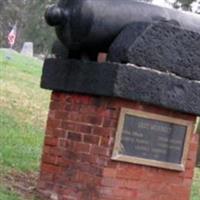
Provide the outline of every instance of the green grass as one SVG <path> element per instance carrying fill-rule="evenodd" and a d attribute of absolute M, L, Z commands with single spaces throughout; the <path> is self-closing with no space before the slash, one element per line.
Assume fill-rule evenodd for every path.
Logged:
<path fill-rule="evenodd" d="M 2 181 L 0 185 L 0 200 L 25 200 L 6 189 L 5 185 L 3 186 L 2 178 L 4 175 L 13 171 L 16 173 L 22 173 L 38 171 L 39 166 L 44 135 L 44 129 L 47 116 L 50 92 L 40 89 L 40 80 L 42 69 L 42 61 L 37 59 L 23 56 L 12 50 L 0 49 L 0 181 Z"/>
<path fill-rule="evenodd" d="M 20 196 L 6 189 L 1 186 L 0 187 L 0 200 L 23 200 L 19 197 Z"/>
<path fill-rule="evenodd" d="M 1 168 L 12 168 L 23 171 L 37 170 L 39 165 L 39 158 L 41 154 L 41 147 L 43 139 L 44 129 L 47 114 L 49 99 L 49 92 L 42 90 L 39 85 L 42 68 L 42 62 L 34 58 L 25 57 L 14 51 L 5 49 L 0 49 L 0 105 L 0 162 Z M 5 58 L 9 55 L 9 59 Z"/>
<path fill-rule="evenodd" d="M 8 54 L 8 50 L 0 50 L 0 93 L 1 91 L 0 100 L 0 107 L 6 109 L 7 113 L 9 113 L 12 117 L 17 118 L 17 120 L 22 122 L 32 124 L 36 127 L 43 127 L 46 117 L 49 98 L 49 92 L 44 90 L 40 89 L 40 79 L 42 68 L 42 62 L 36 59 L 31 58 L 22 56 L 16 52 L 10 51 L 9 56 L 10 54 L 11 59 L 6 61 L 6 54 Z"/>
<path fill-rule="evenodd" d="M 39 165 L 39 160 L 41 153 L 41 149 L 43 138 L 43 131 L 40 129 L 28 124 L 16 121 L 13 117 L 0 109 L 0 128 L 1 126 L 0 133 L 0 165 L 9 168 L 13 168 L 16 170 L 24 171 L 37 170 Z"/>
<path fill-rule="evenodd" d="M 200 169 L 196 169 L 195 177 L 194 177 L 192 190 L 192 194 L 191 197 L 192 195 L 191 199 L 194 200 L 199 200 L 200 198 Z"/>

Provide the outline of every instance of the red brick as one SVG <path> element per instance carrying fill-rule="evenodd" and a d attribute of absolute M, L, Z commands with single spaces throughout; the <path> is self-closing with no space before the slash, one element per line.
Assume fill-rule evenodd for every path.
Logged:
<path fill-rule="evenodd" d="M 81 163 L 76 165 L 77 169 L 81 171 L 82 172 L 90 173 L 91 175 L 101 177 L 102 175 L 102 168 L 98 166 L 92 165 L 89 163 Z"/>
<path fill-rule="evenodd" d="M 95 162 L 98 166 L 103 166 L 103 167 L 107 166 L 109 159 L 108 157 L 102 156 L 97 156 L 99 157 L 95 156 L 96 157 Z"/>
<path fill-rule="evenodd" d="M 65 106 L 66 105 L 62 102 L 57 101 L 53 101 L 49 104 L 51 105 L 49 106 L 51 111 L 56 110 L 64 110 Z"/>
<path fill-rule="evenodd" d="M 195 151 L 189 151 L 188 159 L 191 160 L 193 160 L 195 163 L 197 156 L 197 150 Z"/>
<path fill-rule="evenodd" d="M 77 152 L 86 153 L 90 153 L 91 145 L 90 144 L 82 143 L 78 143 L 78 142 L 74 144 L 74 151 Z"/>
<path fill-rule="evenodd" d="M 61 138 L 60 138 L 58 142 L 58 146 L 62 148 L 65 148 L 66 147 L 66 143 L 67 139 Z"/>
<path fill-rule="evenodd" d="M 54 174 L 47 172 L 43 171 L 42 173 L 41 171 L 42 181 L 47 181 L 52 182 L 54 178 Z"/>
<path fill-rule="evenodd" d="M 82 139 L 82 135 L 78 133 L 73 132 L 69 132 L 68 135 L 68 139 L 70 140 L 77 141 L 81 141 Z"/>
<path fill-rule="evenodd" d="M 196 164 L 194 161 L 190 160 L 189 159 L 186 163 L 186 167 L 184 168 L 191 170 L 189 169 L 194 169 L 195 168 L 195 164 Z"/>
<path fill-rule="evenodd" d="M 59 172 L 60 168 L 59 166 L 51 165 L 52 164 L 47 164 L 43 163 L 41 167 L 42 172 L 46 172 L 49 173 L 47 172 L 51 173 L 55 173 Z"/>
<path fill-rule="evenodd" d="M 92 126 L 86 125 L 77 124 L 76 127 L 76 131 L 83 133 L 88 133 L 88 134 L 92 132 Z"/>
<path fill-rule="evenodd" d="M 114 120 L 112 119 L 116 120 L 117 120 L 117 119 L 119 115 L 120 107 L 116 108 L 107 108 L 103 113 L 102 111 L 102 116 L 108 119 Z"/>
<path fill-rule="evenodd" d="M 110 154 L 113 148 L 114 139 L 120 111 L 121 107 L 132 108 L 179 118 L 194 122 L 195 117 L 161 108 L 142 104 L 122 99 L 93 97 L 80 94 L 76 95 L 54 92 L 49 112 L 45 142 L 42 159 L 40 183 L 43 191 L 50 191 L 58 195 L 58 198 L 64 200 L 88 200 L 89 194 L 92 200 L 166 200 L 189 200 L 189 192 L 192 180 L 197 144 L 197 139 L 196 135 L 192 135 L 191 141 L 186 164 L 186 170 L 182 172 L 132 164 L 123 162 L 112 161 Z"/>
<path fill-rule="evenodd" d="M 61 121 L 60 120 L 52 119 L 49 118 L 47 122 L 47 129 L 55 129 L 60 127 L 61 123 Z"/>
<path fill-rule="evenodd" d="M 114 168 L 104 168 L 103 173 L 104 178 L 105 177 L 109 177 L 113 178 L 116 177 L 116 169 Z"/>
<path fill-rule="evenodd" d="M 57 161 L 57 157 L 53 155 L 45 154 L 42 156 L 42 161 L 43 163 L 52 164 L 56 165 Z"/>
<path fill-rule="evenodd" d="M 78 171 L 78 181 L 84 184 L 91 183 L 95 186 L 96 186 L 100 185 L 101 179 L 102 178 L 92 175 L 89 173 Z"/>
<path fill-rule="evenodd" d="M 184 177 L 187 178 L 192 178 L 194 174 L 194 169 L 187 169 L 184 174 Z"/>
<path fill-rule="evenodd" d="M 105 156 L 109 156 L 110 155 L 110 151 L 109 148 L 102 147 L 94 145 L 92 145 L 91 152 L 92 154 Z"/>
<path fill-rule="evenodd" d="M 67 134 L 64 129 L 58 128 L 54 130 L 54 137 L 63 138 L 65 138 Z"/>
<path fill-rule="evenodd" d="M 98 114 L 99 110 L 100 112 L 102 108 L 94 105 L 81 105 L 80 110 L 81 113 L 84 113 L 88 115 L 88 113 L 95 115 Z"/>
<path fill-rule="evenodd" d="M 73 150 L 74 148 L 74 144 L 75 146 L 76 141 L 71 140 L 67 140 L 66 139 L 65 144 L 66 149 Z"/>
<path fill-rule="evenodd" d="M 106 177 L 104 177 L 101 182 L 102 187 L 103 186 L 115 188 L 118 187 L 118 180 L 114 178 Z"/>
<path fill-rule="evenodd" d="M 111 189 L 113 188 L 103 187 L 102 186 L 98 188 L 98 190 L 101 196 L 104 197 L 112 197 L 113 195 L 113 189 Z"/>
<path fill-rule="evenodd" d="M 133 190 L 131 189 L 142 188 L 140 187 L 144 185 L 145 184 L 140 181 L 129 180 L 125 179 L 127 180 L 119 179 L 118 178 L 118 182 L 119 188 Z"/>
<path fill-rule="evenodd" d="M 57 160 L 57 164 L 61 167 L 67 168 L 68 167 L 72 165 L 73 163 L 74 162 L 70 160 L 65 158 L 66 157 L 58 157 Z"/>
<path fill-rule="evenodd" d="M 93 154 L 83 153 L 79 153 L 78 156 L 78 160 L 83 163 L 84 162 L 90 163 L 91 164 L 95 164 L 93 165 L 97 164 L 97 160 L 96 156 L 92 155 Z"/>
<path fill-rule="evenodd" d="M 65 93 L 53 91 L 51 97 L 52 100 L 61 101 L 67 101 L 65 100 L 72 97 L 70 95 L 66 95 Z"/>
<path fill-rule="evenodd" d="M 110 142 L 109 144 L 109 138 L 107 138 L 103 137 L 105 138 L 101 137 L 100 144 L 100 146 L 107 147 L 109 147 Z"/>
<path fill-rule="evenodd" d="M 55 119 L 66 119 L 67 118 L 68 112 L 64 111 L 58 111 L 56 112 L 55 113 Z"/>
<path fill-rule="evenodd" d="M 76 122 L 64 121 L 63 121 L 61 125 L 62 128 L 66 130 L 74 131 L 84 133 L 91 133 L 92 131 L 92 126 L 83 124 L 80 124 Z"/>
<path fill-rule="evenodd" d="M 183 186 L 190 188 L 192 184 L 192 179 L 190 178 L 185 178 L 183 181 Z"/>
<path fill-rule="evenodd" d="M 191 143 L 198 144 L 199 144 L 199 139 L 200 135 L 195 133 L 195 134 L 192 135 L 192 139 Z"/>
<path fill-rule="evenodd" d="M 198 148 L 198 144 L 194 143 L 191 143 L 190 145 L 190 149 L 189 147 L 190 151 L 195 151 L 196 152 Z"/>
<path fill-rule="evenodd" d="M 82 122 L 94 125 L 101 125 L 102 124 L 103 118 L 99 116 L 95 116 L 90 115 L 82 117 Z"/>
<path fill-rule="evenodd" d="M 83 104 L 88 105 L 92 103 L 93 99 L 93 97 L 85 95 L 72 95 L 72 102 L 76 104 Z"/>
<path fill-rule="evenodd" d="M 82 120 L 82 115 L 78 112 L 70 112 L 67 117 L 66 120 L 72 121 L 75 122 L 81 122 Z"/>
<path fill-rule="evenodd" d="M 131 200 L 132 199 L 137 198 L 137 194 L 138 194 L 137 190 L 135 189 L 130 190 L 126 189 L 115 188 L 113 191 L 113 194 L 118 197 L 122 197 L 127 200 Z"/>
<path fill-rule="evenodd" d="M 76 123 L 67 121 L 62 121 L 61 126 L 62 128 L 66 130 L 75 131 L 75 129 Z"/>
<path fill-rule="evenodd" d="M 171 187 L 171 191 L 176 194 L 177 197 L 178 195 L 181 200 L 184 199 L 188 199 L 189 200 L 190 190 L 191 189 L 185 186 L 179 185 L 172 185 Z"/>
<path fill-rule="evenodd" d="M 108 127 L 113 128 L 117 127 L 117 120 L 110 119 L 108 118 L 104 118 L 103 127 Z"/>
<path fill-rule="evenodd" d="M 142 167 L 136 166 L 133 165 L 132 167 L 128 166 L 130 167 L 125 167 L 122 165 L 123 166 L 119 166 L 121 167 L 117 169 L 117 174 L 116 176 L 117 178 L 126 179 L 138 180 L 142 178 L 144 175 L 144 173 Z"/>
<path fill-rule="evenodd" d="M 77 104 L 75 104 L 67 103 L 64 108 L 64 111 L 65 109 L 68 113 L 69 111 L 72 112 L 70 111 L 76 112 L 80 112 L 80 109 L 81 105 Z"/>
<path fill-rule="evenodd" d="M 113 136 L 115 131 L 115 129 L 111 128 L 96 127 L 94 127 L 93 134 L 106 137 L 109 136 Z"/>
<path fill-rule="evenodd" d="M 84 142 L 92 144 L 99 144 L 100 138 L 99 136 L 89 135 L 84 135 Z"/>
<path fill-rule="evenodd" d="M 114 140 L 113 137 L 106 136 L 108 137 L 101 137 L 100 144 L 100 146 L 107 147 L 111 147 L 111 145 L 112 145 Z"/>
<path fill-rule="evenodd" d="M 63 156 L 65 154 L 65 150 L 62 148 L 55 146 L 52 147 L 48 149 L 49 150 L 44 152 L 47 153 L 48 153 L 52 155 L 59 156 Z M 46 147 L 45 148 L 46 150 Z"/>
<path fill-rule="evenodd" d="M 57 146 L 58 142 L 58 138 L 54 137 L 46 137 L 45 140 L 45 145 L 52 146 Z"/>

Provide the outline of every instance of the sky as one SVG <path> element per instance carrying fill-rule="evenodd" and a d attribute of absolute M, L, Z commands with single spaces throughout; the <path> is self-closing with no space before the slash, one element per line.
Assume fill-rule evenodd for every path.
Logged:
<path fill-rule="evenodd" d="M 158 5 L 164 7 L 172 8 L 173 7 L 164 0 L 153 0 L 152 3 L 156 5 Z M 172 0 L 170 0 L 170 2 L 175 2 Z"/>
<path fill-rule="evenodd" d="M 153 2 L 152 3 L 156 5 L 158 5 L 164 7 L 172 8 L 172 7 L 169 3 L 172 3 L 176 1 L 174 0 L 166 0 L 169 2 L 168 4 L 165 0 L 153 0 Z M 198 8 L 199 5 L 200 7 L 200 0 L 198 0 L 192 4 L 192 11 L 195 12 Z"/>

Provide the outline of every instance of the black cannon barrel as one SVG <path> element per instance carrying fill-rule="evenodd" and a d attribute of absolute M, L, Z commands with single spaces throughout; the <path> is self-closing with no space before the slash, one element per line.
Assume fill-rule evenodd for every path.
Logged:
<path fill-rule="evenodd" d="M 129 24 L 136 22 L 151 22 L 158 20 L 176 21 L 181 28 L 200 33 L 200 16 L 187 12 L 178 11 L 174 9 L 170 9 L 131 0 L 60 0 L 59 3 L 49 8 L 46 12 L 46 20 L 48 24 L 56 27 L 57 36 L 65 46 L 71 49 L 82 49 L 86 48 L 92 49 L 94 47 L 100 51 L 107 51 L 110 44 L 123 28 Z"/>

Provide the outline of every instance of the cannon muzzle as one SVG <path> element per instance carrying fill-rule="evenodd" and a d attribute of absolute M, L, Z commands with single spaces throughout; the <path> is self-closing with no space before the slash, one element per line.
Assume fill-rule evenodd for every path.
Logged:
<path fill-rule="evenodd" d="M 48 7 L 45 13 L 45 19 L 48 25 L 52 26 L 56 26 L 63 25 L 65 23 L 66 23 L 68 17 L 68 13 L 65 9 L 65 11 L 61 8 L 56 5 L 52 5 Z"/>

